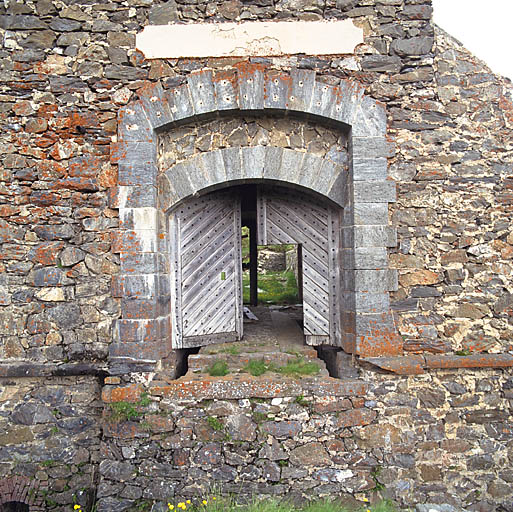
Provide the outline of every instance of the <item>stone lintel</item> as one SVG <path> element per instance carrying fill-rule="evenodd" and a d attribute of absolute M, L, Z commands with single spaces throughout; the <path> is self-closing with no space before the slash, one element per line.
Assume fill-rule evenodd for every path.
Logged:
<path fill-rule="evenodd" d="M 94 377 L 106 375 L 107 371 L 104 367 L 96 363 L 86 363 L 88 362 L 74 363 L 57 364 L 22 362 L 18 361 L 14 362 L 0 364 L 0 378 L 24 378 L 41 377 L 96 376 Z"/>
<path fill-rule="evenodd" d="M 136 37 L 136 47 L 149 59 L 201 58 L 212 57 L 241 57 L 278 56 L 299 54 L 314 55 L 330 55 L 353 54 L 356 46 L 363 43 L 363 29 L 356 27 L 351 19 L 327 21 L 244 22 L 240 23 L 199 23 L 147 26 Z M 305 33 L 308 37 L 302 37 Z"/>
<path fill-rule="evenodd" d="M 404 375 L 422 374 L 427 370 L 469 368 L 504 368 L 513 367 L 513 355 L 505 353 L 493 354 L 480 353 L 466 356 L 460 356 L 451 354 L 439 355 L 417 355 L 390 357 L 366 357 L 359 359 L 374 365 L 397 374 Z"/>
<path fill-rule="evenodd" d="M 281 378 L 263 378 L 226 376 L 228 377 L 205 377 L 200 380 L 189 380 L 181 379 L 174 381 L 155 383 L 149 390 L 150 394 L 176 400 L 220 399 L 271 398 L 293 396 L 364 396 L 367 391 L 367 384 L 362 381 L 350 381 L 331 378 L 306 378 L 298 380 Z"/>

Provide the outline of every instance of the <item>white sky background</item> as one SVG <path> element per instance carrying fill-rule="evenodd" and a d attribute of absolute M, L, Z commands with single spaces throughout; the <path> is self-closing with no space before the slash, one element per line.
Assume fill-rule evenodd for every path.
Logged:
<path fill-rule="evenodd" d="M 513 0 L 432 0 L 434 11 L 434 19 L 435 23 L 459 41 L 476 56 L 485 62 L 495 72 L 503 75 L 513 80 Z"/>

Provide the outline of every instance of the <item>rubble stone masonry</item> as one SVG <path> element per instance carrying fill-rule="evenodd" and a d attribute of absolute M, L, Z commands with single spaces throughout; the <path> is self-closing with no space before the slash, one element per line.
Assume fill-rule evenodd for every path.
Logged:
<path fill-rule="evenodd" d="M 68 510 L 74 500 L 89 508 L 96 497 L 99 511 L 131 510 L 147 501 L 160 511 L 168 498 L 198 496 L 214 481 L 227 491 L 289 497 L 343 495 L 357 499 L 380 493 L 404 505 L 428 502 L 448 503 L 476 511 L 513 510 L 513 457 L 511 353 L 513 349 L 513 110 L 511 82 L 494 74 L 451 37 L 433 25 L 430 0 L 325 0 L 191 1 L 117 0 L 103 3 L 92 0 L 6 0 L 0 7 L 0 502 L 26 502 L 33 510 Z M 173 90 L 202 70 L 229 74 L 254 66 L 288 75 L 296 69 L 315 71 L 317 79 L 336 87 L 343 81 L 362 85 L 366 96 L 384 106 L 387 117 L 387 137 L 394 149 L 388 156 L 388 176 L 397 185 L 397 201 L 389 205 L 389 222 L 397 231 L 397 245 L 388 249 L 390 268 L 398 271 L 398 288 L 389 295 L 397 329 L 402 338 L 402 351 L 395 360 L 362 362 L 353 380 L 264 381 L 204 385 L 201 392 L 184 382 L 155 376 L 160 364 L 137 368 L 109 364 L 115 322 L 133 306 L 115 287 L 120 273 L 118 187 L 118 112 L 142 96 L 149 84 L 160 84 L 163 92 Z M 350 17 L 364 32 L 364 41 L 352 55 L 148 60 L 135 48 L 135 36 L 148 24 L 274 20 L 314 20 Z M 271 146 L 307 152 L 347 168 L 348 150 L 346 136 L 317 120 L 254 114 L 192 121 L 159 134 L 159 170 L 197 157 L 201 153 L 236 147 Z M 491 369 L 476 368 L 480 355 L 495 354 Z M 127 418 L 130 402 L 138 414 Z"/>

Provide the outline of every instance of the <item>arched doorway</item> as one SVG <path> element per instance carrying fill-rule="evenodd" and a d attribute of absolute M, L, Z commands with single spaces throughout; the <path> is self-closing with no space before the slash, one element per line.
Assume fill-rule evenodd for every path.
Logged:
<path fill-rule="evenodd" d="M 332 86 L 310 71 L 296 70 L 286 73 L 251 66 L 236 70 L 232 81 L 209 70 L 191 74 L 185 83 L 165 91 L 161 84 L 150 84 L 139 91 L 140 100 L 132 102 L 119 112 L 118 142 L 112 146 L 111 160 L 119 167 L 119 185 L 113 206 L 120 209 L 120 228 L 113 251 L 120 254 L 121 273 L 113 280 L 113 295 L 122 299 L 121 317 L 115 324 L 109 352 L 110 362 L 149 367 L 170 356 L 173 348 L 171 330 L 173 321 L 169 269 L 170 246 L 167 212 L 192 198 L 213 190 L 256 180 L 306 188 L 343 208 L 340 231 L 342 252 L 340 272 L 342 276 L 341 344 L 344 351 L 366 357 L 393 355 L 402 353 L 402 340 L 397 331 L 389 300 L 389 291 L 397 289 L 397 273 L 388 267 L 387 248 L 397 245 L 396 231 L 389 224 L 387 204 L 396 200 L 395 183 L 387 178 L 387 158 L 393 155 L 392 145 L 386 138 L 387 117 L 383 105 L 364 95 L 363 85 L 343 80 Z M 179 128 L 187 123 L 225 117 L 237 113 L 314 119 L 347 134 L 348 168 L 342 166 L 327 158 L 287 147 L 261 144 L 245 147 L 229 143 L 160 167 L 158 158 L 160 134 Z"/>
<path fill-rule="evenodd" d="M 294 244 L 301 247 L 303 318 L 303 330 L 307 344 L 341 346 L 341 254 L 340 227 L 342 208 L 316 197 L 303 190 L 268 184 L 256 184 L 231 187 L 187 200 L 169 212 L 169 231 L 171 259 L 171 282 L 172 338 L 173 348 L 187 348 L 222 342 L 236 341 L 243 338 L 241 234 L 242 219 L 253 228 L 258 244 Z"/>

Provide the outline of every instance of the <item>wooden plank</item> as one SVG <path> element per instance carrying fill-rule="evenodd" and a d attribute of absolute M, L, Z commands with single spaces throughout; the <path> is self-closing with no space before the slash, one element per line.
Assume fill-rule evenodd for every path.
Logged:
<path fill-rule="evenodd" d="M 268 188 L 263 186 L 260 191 L 258 206 L 259 240 L 268 244 L 297 244 L 301 247 L 303 316 L 304 330 L 308 343 L 313 345 L 326 344 L 338 345 L 341 341 L 340 274 L 340 211 L 309 196 L 300 192 L 278 187 Z"/>
<path fill-rule="evenodd" d="M 181 286 L 182 280 L 180 258 L 179 240 L 180 224 L 180 219 L 178 213 L 171 213 L 169 221 L 170 257 L 170 292 L 172 325 L 171 340 L 172 348 L 182 348 L 183 344 L 181 307 L 182 301 L 181 294 L 182 288 Z"/>
<path fill-rule="evenodd" d="M 265 193 L 261 193 L 260 187 L 257 191 L 257 245 L 268 245 L 267 238 L 268 233 L 267 228 L 267 215 L 266 206 L 267 208 Z"/>
<path fill-rule="evenodd" d="M 238 339 L 242 339 L 243 335 L 243 322 L 244 318 L 243 305 L 243 285 L 242 262 L 242 229 L 241 206 L 241 202 L 240 198 L 233 201 L 234 215 L 233 221 L 234 223 L 234 232 L 235 252 L 234 256 L 235 274 L 234 279 L 236 307 L 235 309 L 236 331 L 238 334 Z"/>
<path fill-rule="evenodd" d="M 230 332 L 196 336 L 189 336 L 185 338 L 182 343 L 182 348 L 189 348 L 201 346 L 205 346 L 211 344 L 224 343 L 238 341 L 240 338 L 238 333 L 234 331 Z"/>
<path fill-rule="evenodd" d="M 186 202 L 172 214 L 170 225 L 172 248 L 172 289 L 173 313 L 172 343 L 174 348 L 198 346 L 219 341 L 234 341 L 242 337 L 242 294 L 240 200 L 227 192 L 219 192 Z"/>
<path fill-rule="evenodd" d="M 258 305 L 258 258 L 257 235 L 257 226 L 255 221 L 249 228 L 249 246 L 250 268 L 250 303 L 253 307 Z"/>
<path fill-rule="evenodd" d="M 332 343 L 329 336 L 324 336 L 305 334 L 305 340 L 307 345 L 314 346 L 318 346 L 328 344 Z"/>

